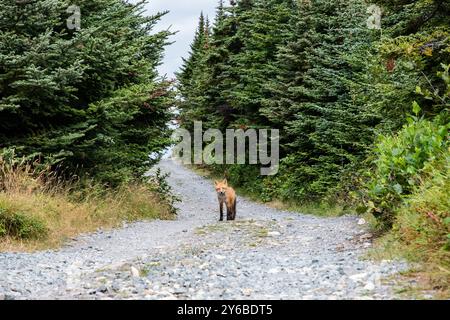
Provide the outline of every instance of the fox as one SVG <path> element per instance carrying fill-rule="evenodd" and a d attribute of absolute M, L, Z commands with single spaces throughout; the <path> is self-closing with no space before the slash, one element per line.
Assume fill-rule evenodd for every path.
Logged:
<path fill-rule="evenodd" d="M 215 181 L 215 188 L 218 196 L 220 212 L 220 220 L 218 221 L 223 221 L 223 215 L 224 217 L 223 209 L 223 205 L 225 202 L 227 213 L 227 221 L 232 221 L 236 219 L 236 205 L 237 199 L 235 191 L 232 187 L 228 186 L 227 178 L 222 181 Z"/>

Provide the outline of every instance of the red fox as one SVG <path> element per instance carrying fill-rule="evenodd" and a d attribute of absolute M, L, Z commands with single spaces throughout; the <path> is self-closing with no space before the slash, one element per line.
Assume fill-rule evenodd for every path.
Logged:
<path fill-rule="evenodd" d="M 235 220 L 236 216 L 236 193 L 232 187 L 228 186 L 227 179 L 220 182 L 215 180 L 215 187 L 218 197 L 220 209 L 220 221 L 223 221 L 223 204 L 226 203 L 227 215 L 227 220 Z"/>

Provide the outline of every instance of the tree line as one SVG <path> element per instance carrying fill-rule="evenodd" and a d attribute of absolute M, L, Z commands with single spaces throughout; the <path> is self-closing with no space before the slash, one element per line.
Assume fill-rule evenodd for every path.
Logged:
<path fill-rule="evenodd" d="M 170 32 L 153 32 L 154 27 L 165 13 L 148 16 L 144 15 L 146 0 L 134 4 L 119 0 L 82 0 L 73 2 L 65 0 L 21 1 L 8 0 L 0 3 L 0 155 L 5 159 L 18 158 L 50 167 L 59 174 L 70 176 L 87 176 L 107 185 L 114 186 L 141 178 L 151 165 L 156 163 L 156 158 L 150 159 L 149 155 L 163 150 L 170 142 L 170 132 L 165 125 L 172 116 L 168 109 L 174 104 L 170 81 L 159 78 L 156 68 L 161 62 Z M 73 4 L 77 5 L 81 14 L 80 19 L 81 28 L 69 28 L 67 22 L 70 15 L 66 10 Z"/>
<path fill-rule="evenodd" d="M 203 126 L 208 128 L 275 128 L 281 131 L 281 158 L 280 173 L 275 177 L 261 177 L 257 166 L 215 165 L 209 168 L 224 175 L 235 185 L 256 194 L 265 201 L 279 199 L 301 203 L 315 202 L 363 204 L 359 210 L 370 210 L 386 225 L 391 225 L 394 207 L 417 186 L 426 164 L 437 159 L 448 159 L 448 131 L 450 40 L 450 4 L 445 1 L 406 1 L 322 0 L 240 0 L 227 3 L 220 0 L 213 25 L 202 13 L 190 53 L 177 76 L 182 125 L 190 130 L 194 121 L 203 121 Z M 380 9 L 380 27 L 369 27 L 368 20 L 378 11 L 369 8 L 374 4 Z M 407 134 L 403 145 L 392 140 Z M 431 127 L 425 134 L 420 128 L 426 124 Z"/>

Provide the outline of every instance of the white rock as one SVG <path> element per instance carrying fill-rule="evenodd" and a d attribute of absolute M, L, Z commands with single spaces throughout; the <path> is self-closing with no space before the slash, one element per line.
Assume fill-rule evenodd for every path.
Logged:
<path fill-rule="evenodd" d="M 245 288 L 241 290 L 242 294 L 246 296 L 250 296 L 252 294 L 253 290 L 249 288 Z"/>
<path fill-rule="evenodd" d="M 361 273 L 359 274 L 355 274 L 349 277 L 351 280 L 356 282 L 361 281 L 368 276 L 367 275 L 366 273 Z"/>
<path fill-rule="evenodd" d="M 296 270 L 291 269 L 287 269 L 286 271 L 288 274 L 292 274 L 296 273 Z"/>
<path fill-rule="evenodd" d="M 215 255 L 215 258 L 219 260 L 224 260 L 227 258 L 225 256 L 219 255 Z"/>
<path fill-rule="evenodd" d="M 365 290 L 372 291 L 375 289 L 375 284 L 372 282 L 368 282 L 364 288 Z"/>
<path fill-rule="evenodd" d="M 365 242 L 363 245 L 364 248 L 368 248 L 371 247 L 372 244 L 369 242 Z"/>
<path fill-rule="evenodd" d="M 280 236 L 281 235 L 280 232 L 274 231 L 270 232 L 268 232 L 268 235 L 271 236 Z"/>
<path fill-rule="evenodd" d="M 132 276 L 138 278 L 136 277 L 140 277 L 140 273 L 138 269 L 133 266 L 131 268 L 131 272 Z"/>
<path fill-rule="evenodd" d="M 360 225 L 365 225 L 366 224 L 366 220 L 363 218 L 362 218 L 358 220 L 357 224 Z"/>

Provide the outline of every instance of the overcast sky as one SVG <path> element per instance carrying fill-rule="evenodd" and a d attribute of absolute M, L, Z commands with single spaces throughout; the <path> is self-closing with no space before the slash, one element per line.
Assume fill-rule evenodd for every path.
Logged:
<path fill-rule="evenodd" d="M 179 31 L 176 35 L 172 36 L 170 40 L 175 43 L 166 48 L 165 56 L 163 65 L 159 69 L 161 75 L 167 74 L 168 77 L 173 77 L 175 72 L 178 70 L 182 63 L 182 57 L 187 57 L 190 45 L 193 39 L 198 23 L 199 16 L 202 11 L 209 16 L 211 21 L 214 20 L 216 8 L 218 4 L 218 0 L 150 0 L 147 9 L 149 15 L 167 10 L 171 11 L 161 20 L 155 31 L 170 29 L 172 31 Z"/>

